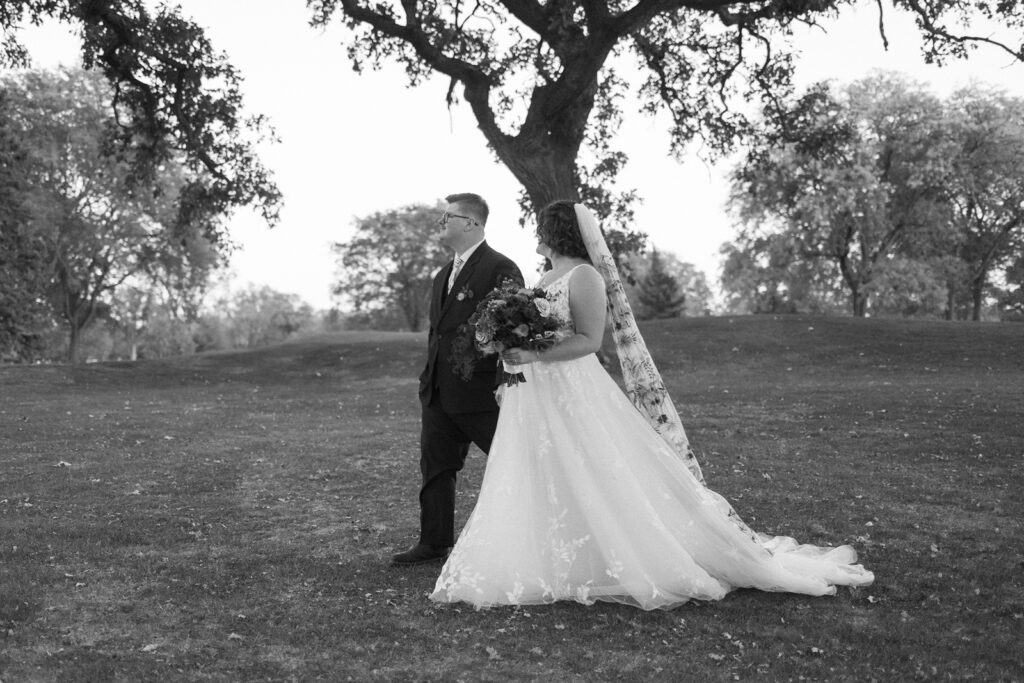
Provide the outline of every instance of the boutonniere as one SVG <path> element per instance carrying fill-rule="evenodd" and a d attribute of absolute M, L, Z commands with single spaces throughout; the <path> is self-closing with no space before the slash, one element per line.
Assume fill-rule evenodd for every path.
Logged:
<path fill-rule="evenodd" d="M 456 298 L 459 302 L 467 299 L 472 299 L 474 296 L 474 292 L 465 286 L 457 292 Z"/>

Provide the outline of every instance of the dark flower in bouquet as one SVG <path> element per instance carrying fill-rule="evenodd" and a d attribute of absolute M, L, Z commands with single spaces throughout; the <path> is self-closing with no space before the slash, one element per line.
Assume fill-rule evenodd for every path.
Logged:
<path fill-rule="evenodd" d="M 470 378 L 477 362 L 485 356 L 501 353 L 508 348 L 519 348 L 536 351 L 544 350 L 554 345 L 561 322 L 552 313 L 550 304 L 543 289 L 524 287 L 507 278 L 503 283 L 487 294 L 480 302 L 468 322 L 460 326 L 458 336 L 452 343 L 452 370 L 466 380 Z"/>

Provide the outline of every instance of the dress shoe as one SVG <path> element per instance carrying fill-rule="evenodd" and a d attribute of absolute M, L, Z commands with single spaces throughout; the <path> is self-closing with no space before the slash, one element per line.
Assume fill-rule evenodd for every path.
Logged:
<path fill-rule="evenodd" d="M 446 546 L 438 546 L 420 543 L 409 550 L 405 552 L 397 554 L 392 558 L 392 563 L 398 565 L 413 565 L 425 563 L 442 561 L 447 558 L 451 548 Z"/>

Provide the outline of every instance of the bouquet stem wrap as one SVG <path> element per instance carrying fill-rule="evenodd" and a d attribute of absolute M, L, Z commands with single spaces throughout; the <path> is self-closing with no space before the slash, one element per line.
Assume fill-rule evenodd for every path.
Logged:
<path fill-rule="evenodd" d="M 510 387 L 518 385 L 520 383 L 526 383 L 525 376 L 517 366 L 511 365 L 504 361 L 501 361 L 503 369 L 503 377 L 506 387 Z"/>
<path fill-rule="evenodd" d="M 679 416 L 649 353 L 637 326 L 614 261 L 595 218 L 586 206 L 577 202 L 574 207 L 580 228 L 591 262 L 601 274 L 605 282 L 614 338 L 628 397 L 637 408 L 648 420 L 658 434 L 671 446 L 699 482 L 704 483 L 703 474 L 689 443 Z"/>

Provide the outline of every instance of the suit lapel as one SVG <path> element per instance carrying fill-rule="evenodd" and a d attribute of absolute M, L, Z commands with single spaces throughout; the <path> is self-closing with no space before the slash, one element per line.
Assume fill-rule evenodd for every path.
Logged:
<path fill-rule="evenodd" d="M 458 274 L 450 292 L 442 300 L 441 316 L 443 316 L 457 298 L 455 295 L 464 284 L 468 281 L 487 246 L 486 242 L 483 242 L 471 255 Z M 442 286 L 442 297 L 447 284 L 447 280 L 451 272 L 452 263 L 445 270 L 445 275 Z"/>
<path fill-rule="evenodd" d="M 446 293 L 446 285 L 453 266 L 453 262 L 449 262 L 446 266 L 441 269 L 435 279 L 431 299 L 431 322 L 435 327 L 440 318 L 443 307 L 447 300 Z"/>

